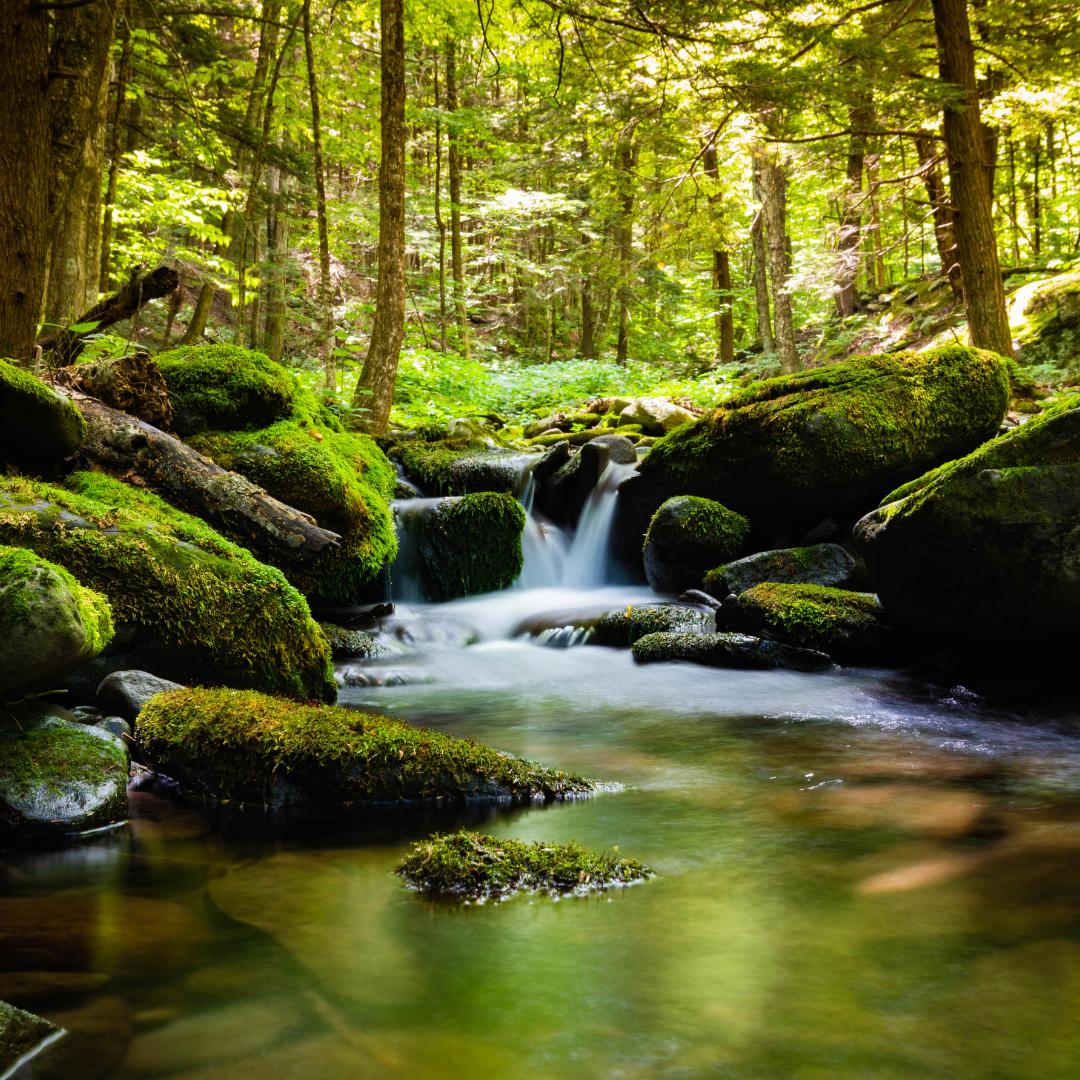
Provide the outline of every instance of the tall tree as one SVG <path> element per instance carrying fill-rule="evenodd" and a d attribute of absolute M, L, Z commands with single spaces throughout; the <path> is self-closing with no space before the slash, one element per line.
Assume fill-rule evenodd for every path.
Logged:
<path fill-rule="evenodd" d="M 375 318 L 368 350 L 353 402 L 355 408 L 367 409 L 360 426 L 372 433 L 383 433 L 387 428 L 404 329 L 405 301 L 405 61 L 403 0 L 380 0 L 381 76 L 379 207 L 378 275 Z"/>
<path fill-rule="evenodd" d="M 787 233 L 787 179 L 784 166 L 771 151 L 758 150 L 761 184 L 764 197 L 762 206 L 764 217 L 777 351 L 783 372 L 798 371 L 802 366 L 796 346 L 793 313 L 789 281 L 791 270 L 790 240 Z"/>
<path fill-rule="evenodd" d="M 470 355 L 470 338 L 465 301 L 465 286 L 462 229 L 462 183 L 463 159 L 459 119 L 456 115 L 459 105 L 457 71 L 457 46 L 453 37 L 448 37 L 445 46 L 446 111 L 448 115 L 448 172 L 450 203 L 451 267 L 455 308 L 459 329 L 459 347 L 466 356 Z"/>
<path fill-rule="evenodd" d="M 635 136 L 635 125 L 633 121 L 621 134 L 616 146 L 619 203 L 615 237 L 619 271 L 618 297 L 617 363 L 625 363 L 628 358 L 630 318 L 631 314 L 633 259 L 633 227 L 636 192 L 636 171 L 639 154 L 639 144 Z"/>

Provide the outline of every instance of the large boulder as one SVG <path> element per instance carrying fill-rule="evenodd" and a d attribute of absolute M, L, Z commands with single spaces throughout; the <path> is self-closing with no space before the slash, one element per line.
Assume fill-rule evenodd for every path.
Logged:
<path fill-rule="evenodd" d="M 127 721 L 134 721 L 147 702 L 158 694 L 184 688 L 179 684 L 159 677 L 148 672 L 136 670 L 121 670 L 109 674 L 99 685 L 96 697 L 97 707 L 102 713 L 119 717 Z"/>
<path fill-rule="evenodd" d="M 696 420 L 696 414 L 685 408 L 662 398 L 651 397 L 632 400 L 620 413 L 620 425 L 638 425 L 648 434 L 663 435 Z"/>
<path fill-rule="evenodd" d="M 53 689 L 60 678 L 96 656 L 109 644 L 114 632 L 111 608 L 103 595 L 83 586 L 64 568 L 49 562 L 22 548 L 0 547 L 0 699 L 18 697 L 22 691 L 32 689 Z"/>
<path fill-rule="evenodd" d="M 159 695 L 144 706 L 136 725 L 136 738 L 152 765 L 196 794 L 275 809 L 287 806 L 344 809 L 362 804 L 443 799 L 491 799 L 521 801 L 548 800 L 586 794 L 594 787 L 591 781 L 506 755 L 484 745 L 408 725 L 400 721 L 341 708 L 294 704 L 256 693 L 221 690 L 181 690 Z"/>
<path fill-rule="evenodd" d="M 303 598 L 278 571 L 257 561 L 250 553 L 223 538 L 201 520 L 180 512 L 156 496 L 98 473 L 75 473 L 61 487 L 12 476 L 0 478 L 0 543 L 29 548 L 60 565 L 109 600 L 116 621 L 127 624 L 140 643 L 159 646 L 169 670 L 156 663 L 152 670 L 184 682 L 197 681 L 263 689 L 305 699 L 333 700 L 336 695 L 327 645 Z"/>
<path fill-rule="evenodd" d="M 408 479 L 417 484 L 424 493 L 433 496 L 457 495 L 490 491 L 512 493 L 518 483 L 519 467 L 509 455 L 492 453 L 473 440 L 459 439 L 427 440 L 418 436 L 394 440 L 387 449 L 391 457 L 400 462 Z"/>
<path fill-rule="evenodd" d="M 426 597 L 437 602 L 462 596 L 498 591 L 509 587 L 521 572 L 523 561 L 521 538 L 525 523 L 525 513 L 519 502 L 508 493 L 484 492 L 445 499 L 424 518 L 421 528 L 419 545 L 421 586 Z"/>
<path fill-rule="evenodd" d="M 128 775 L 128 754 L 121 740 L 107 730 L 46 715 L 41 719 L 28 719 L 24 709 L 17 722 L 0 724 L 0 838 L 5 832 L 20 834 L 77 832 L 99 827 L 125 819 L 127 811 L 126 790 Z"/>
<path fill-rule="evenodd" d="M 709 571 L 704 578 L 703 587 L 708 594 L 721 600 L 733 593 L 738 594 L 764 582 L 795 584 L 807 584 L 843 588 L 850 588 L 859 584 L 863 571 L 858 560 L 844 548 L 836 544 L 824 543 L 809 546 L 762 551 L 725 564 Z"/>
<path fill-rule="evenodd" d="M 649 519 L 665 498 L 691 493 L 714 499 L 750 518 L 759 537 L 767 541 L 777 532 L 797 536 L 829 516 L 851 521 L 901 482 L 971 450 L 997 433 L 1008 399 L 1008 374 L 1003 360 L 993 354 L 959 345 L 923 352 L 857 357 L 831 366 L 765 380 L 733 394 L 711 414 L 657 441 L 635 475 L 620 487 L 621 529 L 629 541 L 643 534 Z"/>
<path fill-rule="evenodd" d="M 28 371 L 4 360 L 0 360 L 0 462 L 31 469 L 41 469 L 70 456 L 79 449 L 86 437 L 86 423 L 77 408 Z"/>
<path fill-rule="evenodd" d="M 999 642 L 1046 641 L 1048 635 L 1075 635 L 1080 628 L 1080 398 L 1042 414 L 972 453 L 894 491 L 879 508 L 859 521 L 853 534 L 888 613 L 897 620 L 930 633 Z"/>
<path fill-rule="evenodd" d="M 746 518 L 714 500 L 693 496 L 678 496 L 668 500 L 657 510 L 650 523 L 644 540 L 643 555 L 646 576 L 651 587 L 658 592 L 678 592 L 700 586 L 705 573 L 719 563 L 724 563 L 743 553 L 751 527 Z"/>
<path fill-rule="evenodd" d="M 586 504 L 607 470 L 609 463 L 628 464 L 636 462 L 636 452 L 629 440 L 617 435 L 604 435 L 587 442 L 578 453 L 568 457 L 553 475 L 541 482 L 537 481 L 536 506 L 544 515 L 561 524 L 575 525 L 579 520 Z"/>

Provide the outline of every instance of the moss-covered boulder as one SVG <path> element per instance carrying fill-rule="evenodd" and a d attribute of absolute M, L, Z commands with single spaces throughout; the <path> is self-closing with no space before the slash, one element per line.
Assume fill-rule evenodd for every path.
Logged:
<path fill-rule="evenodd" d="M 0 720 L 0 835 L 75 832 L 100 827 L 124 819 L 127 814 L 126 788 L 128 777 L 128 754 L 120 739 L 104 729 L 49 717 L 39 722 L 28 722 L 24 714 L 18 723 Z"/>
<path fill-rule="evenodd" d="M 653 633 L 640 638 L 632 647 L 633 659 L 640 664 L 667 662 L 683 662 L 715 667 L 751 670 L 784 669 L 808 672 L 827 670 L 833 666 L 831 659 L 822 652 L 742 633 L 725 632 L 700 634 L 672 633 Z"/>
<path fill-rule="evenodd" d="M 64 568 L 49 562 L 22 548 L 0 547 L 0 699 L 17 697 L 24 689 L 53 689 L 58 679 L 99 654 L 111 641 L 114 631 L 111 609 L 104 596 L 83 586 Z"/>
<path fill-rule="evenodd" d="M 168 386 L 176 430 L 185 435 L 210 428 L 231 430 L 264 427 L 291 414 L 298 389 L 295 377 L 283 366 L 272 361 L 265 354 L 230 345 L 182 346 L 160 354 L 155 358 Z"/>
<path fill-rule="evenodd" d="M 55 1025 L 41 1017 L 0 1001 L 0 1076 L 7 1076 L 19 1060 L 29 1054 L 59 1030 Z"/>
<path fill-rule="evenodd" d="M 179 690 L 154 697 L 143 709 L 136 724 L 136 738 L 150 763 L 197 794 L 273 808 L 307 806 L 343 809 L 353 805 L 443 799 L 551 800 L 585 794 L 594 786 L 589 780 L 505 755 L 486 746 L 383 717 L 340 708 L 296 704 L 253 692 L 218 690 Z"/>
<path fill-rule="evenodd" d="M 660 632 L 689 634 L 702 634 L 710 632 L 714 627 L 713 614 L 693 607 L 685 607 L 672 604 L 627 605 L 626 609 L 606 613 L 593 624 L 592 632 L 588 640 L 589 644 L 619 647 L 628 647 L 644 636 Z"/>
<path fill-rule="evenodd" d="M 850 588 L 859 584 L 864 572 L 859 562 L 849 551 L 837 544 L 824 543 L 810 546 L 769 550 L 753 554 L 710 570 L 703 578 L 703 589 L 712 596 L 722 600 L 732 593 L 739 594 L 764 581 L 791 584 L 808 584 L 841 588 Z"/>
<path fill-rule="evenodd" d="M 519 502 L 508 494 L 486 492 L 445 499 L 422 520 L 419 544 L 421 587 L 428 600 L 443 601 L 462 596 L 498 591 L 509 587 L 521 572 L 523 561 L 521 538 L 525 522 L 525 513 Z"/>
<path fill-rule="evenodd" d="M 653 872 L 641 862 L 616 855 L 589 851 L 576 842 L 557 844 L 500 838 L 463 830 L 453 834 L 436 835 L 414 844 L 413 850 L 397 868 L 397 873 L 412 887 L 429 896 L 459 899 L 474 899 L 506 896 L 519 891 L 540 891 L 580 894 L 643 881 Z"/>
<path fill-rule="evenodd" d="M 0 478 L 0 543 L 28 548 L 63 567 L 108 599 L 117 621 L 132 624 L 141 640 L 161 646 L 172 667 L 153 670 L 185 682 L 206 681 L 271 690 L 303 699 L 334 700 L 335 693 L 328 648 L 303 598 L 277 570 L 266 566 L 195 517 L 180 512 L 160 498 L 98 473 L 75 473 L 62 487 L 15 477 Z"/>
<path fill-rule="evenodd" d="M 319 626 L 330 647 L 332 655 L 335 659 L 373 659 L 386 655 L 387 651 L 386 647 L 370 634 L 363 631 L 320 622 Z"/>
<path fill-rule="evenodd" d="M 465 439 L 428 440 L 418 437 L 396 439 L 386 446 L 390 456 L 401 463 L 407 477 L 429 496 L 444 496 L 486 492 L 513 493 L 518 480 L 519 467 L 508 455 L 493 453 L 477 441 Z"/>
<path fill-rule="evenodd" d="M 823 652 L 842 662 L 859 663 L 885 662 L 896 654 L 899 643 L 877 597 L 873 595 L 814 585 L 762 583 L 739 595 L 740 607 L 760 634 L 795 645 Z"/>
<path fill-rule="evenodd" d="M 1002 642 L 1076 633 L 1080 626 L 1080 397 L 1051 409 L 970 454 L 892 492 L 881 507 L 859 521 L 853 534 L 888 613 L 899 621 L 929 633 Z"/>
<path fill-rule="evenodd" d="M 694 496 L 679 496 L 666 500 L 654 514 L 645 537 L 643 548 L 644 567 L 649 584 L 656 592 L 678 592 L 699 587 L 706 572 L 717 565 L 735 558 L 744 552 L 751 526 L 746 518 L 713 500 Z"/>
<path fill-rule="evenodd" d="M 23 468 L 40 469 L 73 455 L 85 441 L 87 425 L 77 408 L 28 371 L 4 360 L 0 360 L 0 461 Z"/>
<path fill-rule="evenodd" d="M 624 530 L 640 536 L 655 509 L 671 495 L 691 494 L 709 497 L 750 518 L 761 537 L 775 531 L 800 532 L 831 515 L 841 520 L 863 513 L 900 482 L 973 449 L 996 433 L 1006 410 L 1009 387 L 1005 362 L 993 354 L 958 345 L 919 353 L 899 353 L 858 357 L 827 367 L 766 380 L 738 391 L 700 421 L 676 430 L 655 444 L 638 472 L 619 489 Z"/>

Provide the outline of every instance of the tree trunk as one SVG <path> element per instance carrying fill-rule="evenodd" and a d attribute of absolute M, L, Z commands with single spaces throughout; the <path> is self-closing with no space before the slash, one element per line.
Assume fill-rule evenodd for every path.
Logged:
<path fill-rule="evenodd" d="M 457 121 L 454 116 L 458 108 L 458 95 L 456 65 L 456 45 L 452 37 L 446 40 L 446 110 L 450 118 L 448 122 L 448 173 L 451 208 L 451 265 L 455 306 L 460 338 L 459 346 L 466 357 L 470 356 L 471 346 L 465 299 L 465 286 L 463 256 L 461 214 L 463 156 L 461 150 L 460 134 L 457 129 Z"/>
<path fill-rule="evenodd" d="M 1025 199 L 1030 228 L 1032 254 L 1037 260 L 1042 254 L 1042 216 L 1041 193 L 1041 142 L 1038 136 L 1028 138 L 1028 148 L 1032 166 L 1031 181 L 1025 185 Z"/>
<path fill-rule="evenodd" d="M 303 28 L 310 107 L 316 194 L 316 208 L 318 232 L 320 279 L 318 298 L 320 314 L 320 338 L 317 351 L 322 355 L 325 388 L 336 391 L 337 378 L 333 337 L 333 315 L 331 303 L 331 288 L 325 183 L 320 111 L 311 31 L 310 0 L 303 0 Z"/>
<path fill-rule="evenodd" d="M 51 170 L 49 184 L 49 255 L 45 310 L 46 322 L 58 325 L 68 322 L 96 299 L 100 274 L 100 211 L 110 52 L 118 5 L 93 3 L 56 12 L 49 58 L 49 117 L 51 133 Z"/>
<path fill-rule="evenodd" d="M 944 111 L 944 133 L 948 159 L 958 258 L 961 267 L 965 308 L 973 345 L 1007 356 L 1013 355 L 992 216 L 992 194 L 986 171 L 985 144 L 976 89 L 974 53 L 969 26 L 966 0 L 932 0 L 941 81 L 960 90 L 959 99 L 947 105 Z"/>
<path fill-rule="evenodd" d="M 884 245 L 882 232 L 880 200 L 880 154 L 876 152 L 867 154 L 865 164 L 867 179 L 867 192 L 870 205 L 870 233 L 872 240 L 872 258 L 868 263 L 868 278 L 874 290 L 879 292 L 886 287 L 886 273 L 884 257 Z"/>
<path fill-rule="evenodd" d="M 438 60 L 437 56 L 433 59 L 434 71 L 434 102 L 436 111 L 435 128 L 435 162 L 434 209 L 436 226 L 438 235 L 438 273 L 440 350 L 445 354 L 447 347 L 447 303 L 446 280 L 446 224 L 442 211 L 442 122 L 440 110 L 442 106 L 440 91 Z"/>
<path fill-rule="evenodd" d="M 274 167 L 270 174 L 270 195 L 267 225 L 267 260 L 269 272 L 266 287 L 266 302 L 265 347 L 270 358 L 279 363 L 283 356 L 286 306 L 286 269 L 287 216 L 285 212 L 284 181 L 280 170 Z"/>
<path fill-rule="evenodd" d="M 857 284 L 862 236 L 862 212 L 863 192 L 862 181 L 866 151 L 866 137 L 863 133 L 870 127 L 873 117 L 872 106 L 866 102 L 850 108 L 849 116 L 852 133 L 849 144 L 846 172 L 846 186 L 842 200 L 837 243 L 837 264 L 834 278 L 836 291 L 835 298 L 838 315 L 843 318 L 854 314 L 857 304 Z"/>
<path fill-rule="evenodd" d="M 366 417 L 361 426 L 373 434 L 381 434 L 387 429 L 400 350 L 404 334 L 405 294 L 404 244 L 405 234 L 404 188 L 405 184 L 405 73 L 403 0 L 380 0 L 381 26 L 381 155 L 379 171 L 379 194 L 380 214 L 376 311 L 370 344 L 354 399 L 354 407 L 367 409 Z"/>
<path fill-rule="evenodd" d="M 619 195 L 619 214 L 616 230 L 616 244 L 619 269 L 618 300 L 617 363 L 624 364 L 628 358 L 628 342 L 632 294 L 631 281 L 632 268 L 633 218 L 635 199 L 634 171 L 638 160 L 638 148 L 632 128 L 619 139 L 617 150 L 617 160 Z"/>
<path fill-rule="evenodd" d="M 919 170 L 923 179 L 931 209 L 934 226 L 935 242 L 941 264 L 941 273 L 948 279 L 955 301 L 962 301 L 963 295 L 960 266 L 957 257 L 952 208 L 938 164 L 938 160 L 932 140 L 928 135 L 920 135 L 915 138 L 919 161 Z"/>
<path fill-rule="evenodd" d="M 208 281 L 203 281 L 189 323 L 181 339 L 181 344 L 188 345 L 195 344 L 200 341 L 205 331 L 213 300 L 214 292 L 214 286 Z"/>
<path fill-rule="evenodd" d="M 783 373 L 798 371 L 802 366 L 796 347 L 791 299 L 787 283 L 791 273 L 790 242 L 786 232 L 786 205 L 787 181 L 783 166 L 767 152 L 759 151 L 761 182 L 764 197 L 763 208 L 768 256 L 777 348 Z"/>
<path fill-rule="evenodd" d="M 760 157 L 754 152 L 752 162 L 753 194 L 759 205 L 751 225 L 751 236 L 753 255 L 753 277 L 757 333 L 762 349 L 767 353 L 775 352 L 775 340 L 772 326 L 767 271 L 768 260 L 765 237 L 765 198 Z"/>
<path fill-rule="evenodd" d="M 117 72 L 116 100 L 114 105 L 108 155 L 109 163 L 107 185 L 103 203 L 103 216 L 100 247 L 101 254 L 98 287 L 101 292 L 108 291 L 111 282 L 110 273 L 113 213 L 117 190 L 124 142 L 123 129 L 127 83 L 130 70 L 132 43 L 130 20 L 130 0 L 125 3 L 121 16 L 122 22 L 122 47 Z"/>
<path fill-rule="evenodd" d="M 7 114 L 0 128 L 0 357 L 30 361 L 43 298 L 48 229 L 49 137 L 47 93 L 48 81 L 48 12 L 29 3 L 8 1 L 0 5 L 0 98 Z"/>
<path fill-rule="evenodd" d="M 717 303 L 716 327 L 717 331 L 718 357 L 721 363 L 732 363 L 734 359 L 734 330 L 732 284 L 729 252 L 723 248 L 713 251 L 713 279 Z"/>

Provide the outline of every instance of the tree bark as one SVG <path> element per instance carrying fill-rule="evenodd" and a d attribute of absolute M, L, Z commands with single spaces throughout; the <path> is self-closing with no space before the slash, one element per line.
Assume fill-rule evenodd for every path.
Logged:
<path fill-rule="evenodd" d="M 948 280 L 956 301 L 962 301 L 963 293 L 960 267 L 957 257 L 952 208 L 938 164 L 933 142 L 929 135 L 916 136 L 916 146 L 919 159 L 919 169 L 926 189 L 934 224 L 935 242 L 941 264 L 941 272 Z"/>
<path fill-rule="evenodd" d="M 627 362 L 632 293 L 631 282 L 633 247 L 633 219 L 635 199 L 634 171 L 637 165 L 639 149 L 632 128 L 620 137 L 617 147 L 617 159 L 619 198 L 619 213 L 616 229 L 616 245 L 619 268 L 617 346 L 616 361 L 621 364 Z"/>
<path fill-rule="evenodd" d="M 835 298 L 838 315 L 843 318 L 854 314 L 857 304 L 857 285 L 862 237 L 862 213 L 863 191 L 862 181 L 866 154 L 866 137 L 863 133 L 870 128 L 873 117 L 872 106 L 866 102 L 850 108 L 849 117 L 853 133 L 850 138 L 846 171 L 846 186 L 842 199 L 837 245 L 837 262 L 835 274 Z"/>
<path fill-rule="evenodd" d="M 786 231 L 786 207 L 787 181 L 783 166 L 767 152 L 759 151 L 761 181 L 764 198 L 763 207 L 776 338 L 776 344 L 783 372 L 788 373 L 800 370 L 802 365 L 796 348 L 791 298 L 787 283 L 791 273 L 790 241 Z"/>
<path fill-rule="evenodd" d="M 965 309 L 973 345 L 1007 356 L 1013 355 L 992 215 L 992 192 L 987 176 L 986 147 L 976 88 L 974 50 L 971 38 L 966 0 L 932 0 L 941 81 L 959 90 L 958 99 L 949 103 L 944 110 L 944 134 L 948 159 L 958 258 L 961 267 Z"/>
<path fill-rule="evenodd" d="M 116 199 L 124 141 L 123 130 L 126 91 L 130 68 L 132 45 L 130 21 L 130 0 L 124 6 L 121 17 L 123 23 L 121 52 L 117 70 L 117 84 L 108 155 L 109 165 L 106 191 L 103 202 L 103 215 L 100 248 L 100 266 L 98 288 L 103 292 L 108 290 L 111 282 L 110 273 L 113 215 L 113 209 Z"/>
<path fill-rule="evenodd" d="M 0 128 L 0 356 L 26 362 L 30 360 L 43 299 L 48 228 L 49 136 L 47 92 L 48 84 L 48 14 L 27 1 L 0 3 L 0 98 L 7 114 Z"/>
<path fill-rule="evenodd" d="M 303 31 L 311 115 L 311 130 L 315 179 L 320 275 L 318 298 L 320 313 L 320 338 L 318 350 L 322 357 L 325 388 L 336 391 L 337 377 L 333 337 L 333 321 L 325 182 L 320 110 L 311 29 L 310 0 L 303 0 Z"/>
<path fill-rule="evenodd" d="M 269 272 L 266 287 L 265 347 L 270 358 L 279 363 L 283 357 L 286 305 L 286 272 L 287 216 L 285 212 L 284 180 L 280 170 L 274 167 L 270 174 L 270 193 L 267 224 L 267 259 Z"/>
<path fill-rule="evenodd" d="M 200 287 L 195 306 L 190 320 L 181 339 L 181 344 L 187 345 L 196 344 L 202 337 L 205 331 L 212 305 L 214 294 L 214 286 L 208 281 L 203 281 Z"/>
<path fill-rule="evenodd" d="M 725 249 L 718 249 L 713 251 L 713 279 L 717 303 L 716 327 L 717 331 L 718 358 L 721 363 L 730 363 L 734 361 L 734 327 L 732 285 L 729 252 Z"/>
<path fill-rule="evenodd" d="M 374 434 L 381 434 L 387 429 L 401 345 L 404 335 L 405 291 L 404 244 L 405 234 L 404 190 L 405 180 L 405 73 L 403 0 L 380 0 L 381 28 L 381 155 L 379 171 L 380 214 L 376 310 L 371 339 L 353 404 L 367 411 L 362 427 Z"/>
<path fill-rule="evenodd" d="M 438 62 L 437 54 L 433 61 L 434 101 L 436 111 L 435 128 L 434 167 L 435 171 L 434 184 L 434 210 L 438 239 L 438 273 L 440 350 L 445 353 L 447 348 L 447 302 L 446 279 L 446 224 L 442 211 L 442 137 L 441 102 Z"/>
<path fill-rule="evenodd" d="M 45 310 L 46 321 L 57 326 L 69 321 L 96 299 L 99 281 L 101 226 L 99 221 L 107 107 L 108 73 L 117 6 L 112 3 L 95 3 L 59 11 L 55 15 L 49 61 L 49 118 L 51 134 L 51 167 L 49 185 L 49 254 Z"/>
<path fill-rule="evenodd" d="M 762 349 L 767 353 L 775 352 L 775 339 L 772 326 L 767 270 L 768 259 L 765 236 L 765 196 L 762 179 L 760 156 L 755 152 L 752 158 L 752 180 L 754 197 L 758 203 L 758 208 L 751 224 L 751 236 L 753 256 L 753 277 L 757 333 Z"/>
<path fill-rule="evenodd" d="M 78 391 L 167 432 L 172 426 L 173 412 L 164 375 L 147 352 L 140 351 L 117 357 L 107 357 L 91 362 L 61 369 L 57 374 L 56 383 L 66 388 Z"/>
<path fill-rule="evenodd" d="M 456 315 L 459 328 L 460 348 L 467 358 L 471 351 L 470 332 L 465 301 L 465 288 L 461 215 L 463 159 L 460 136 L 454 115 L 458 108 L 458 95 L 456 65 L 456 44 L 452 37 L 446 40 L 446 110 L 448 114 L 448 175 L 451 210 L 451 267 Z"/>

